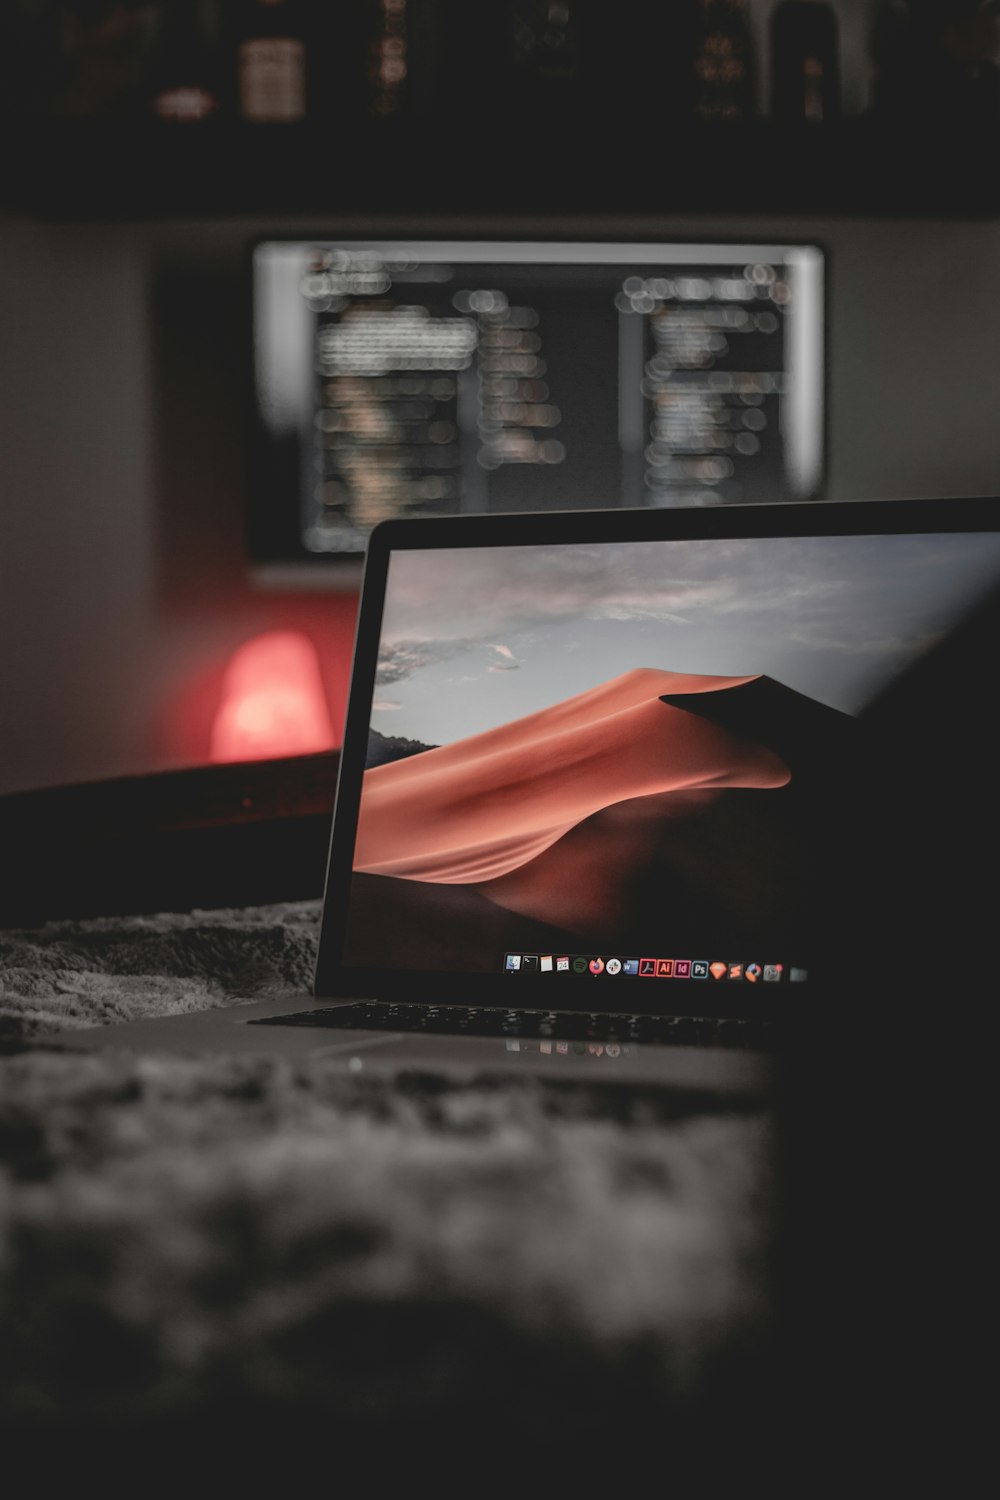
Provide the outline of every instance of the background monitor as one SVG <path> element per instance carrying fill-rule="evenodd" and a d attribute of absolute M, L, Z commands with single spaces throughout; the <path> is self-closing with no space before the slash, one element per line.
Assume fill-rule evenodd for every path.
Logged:
<path fill-rule="evenodd" d="M 295 577 L 303 564 L 357 561 L 373 525 L 385 519 L 423 515 L 640 506 L 716 505 L 815 498 L 823 478 L 824 254 L 812 244 L 371 240 L 295 240 L 259 241 L 251 251 L 255 433 L 249 537 L 252 560 Z"/>

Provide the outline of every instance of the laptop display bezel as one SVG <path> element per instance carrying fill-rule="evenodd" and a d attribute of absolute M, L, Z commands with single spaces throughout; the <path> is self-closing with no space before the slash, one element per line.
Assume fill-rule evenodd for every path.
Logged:
<path fill-rule="evenodd" d="M 389 562 L 395 551 L 685 540 L 794 538 L 990 532 L 1000 531 L 1000 500 L 990 497 L 794 502 L 712 508 L 632 509 L 471 516 L 384 522 L 373 530 L 368 547 L 356 630 L 350 692 L 339 769 L 314 984 L 317 998 L 358 998 L 586 1011 L 620 1009 L 623 1001 L 586 973 L 560 975 L 557 986 L 515 981 L 498 966 L 497 972 L 467 972 L 348 966 L 343 962 L 358 813 L 364 773 Z M 637 1013 L 772 1016 L 829 986 L 836 967 L 835 913 L 830 912 L 830 942 L 813 940 L 806 984 L 659 983 L 649 986 L 629 985 L 628 1009 Z"/>

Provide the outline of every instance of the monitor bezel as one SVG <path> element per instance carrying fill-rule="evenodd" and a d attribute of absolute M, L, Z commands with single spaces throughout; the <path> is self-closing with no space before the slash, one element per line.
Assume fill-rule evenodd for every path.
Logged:
<path fill-rule="evenodd" d="M 818 235 L 667 233 L 650 226 L 642 230 L 603 221 L 589 233 L 546 225 L 543 231 L 524 223 L 500 230 L 452 231 L 443 225 L 413 233 L 394 225 L 380 226 L 377 233 L 363 233 L 355 226 L 342 234 L 287 231 L 257 234 L 244 245 L 244 293 L 246 340 L 245 426 L 247 432 L 245 482 L 245 552 L 247 569 L 253 585 L 268 590 L 356 592 L 360 588 L 366 554 L 312 552 L 303 544 L 300 528 L 278 524 L 279 503 L 267 485 L 272 440 L 262 414 L 256 371 L 256 255 L 264 245 L 307 245 L 370 249 L 400 246 L 438 252 L 461 249 L 473 263 L 477 251 L 506 246 L 545 253 L 551 264 L 560 263 L 552 252 L 576 247 L 587 252 L 581 264 L 608 264 L 599 252 L 646 251 L 655 259 L 656 251 L 696 250 L 725 251 L 816 251 L 821 258 L 818 443 L 819 455 L 816 484 L 809 496 L 779 501 L 783 504 L 813 503 L 824 499 L 829 479 L 831 339 L 830 303 L 831 251 L 827 242 Z M 297 491 L 280 508 L 297 517 L 302 495 Z"/>

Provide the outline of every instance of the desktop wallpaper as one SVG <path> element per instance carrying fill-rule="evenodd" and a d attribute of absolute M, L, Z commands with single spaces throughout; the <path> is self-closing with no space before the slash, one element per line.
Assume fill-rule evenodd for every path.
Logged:
<path fill-rule="evenodd" d="M 1000 540 L 994 534 L 714 540 L 402 552 L 391 557 L 354 860 L 345 961 L 367 967 L 499 971 L 506 951 L 739 954 L 774 962 L 801 961 L 832 847 L 848 835 L 852 788 L 864 774 L 867 713 L 902 674 L 928 656 L 1000 577 Z"/>

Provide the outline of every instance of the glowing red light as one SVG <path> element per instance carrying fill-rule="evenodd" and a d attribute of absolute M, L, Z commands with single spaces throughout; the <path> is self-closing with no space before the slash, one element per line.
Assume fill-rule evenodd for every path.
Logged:
<path fill-rule="evenodd" d="M 213 763 L 280 757 L 324 751 L 334 748 L 335 739 L 314 646 L 304 635 L 290 631 L 272 631 L 240 645 L 229 662 L 223 680 L 221 702 L 212 726 L 210 756 Z"/>

